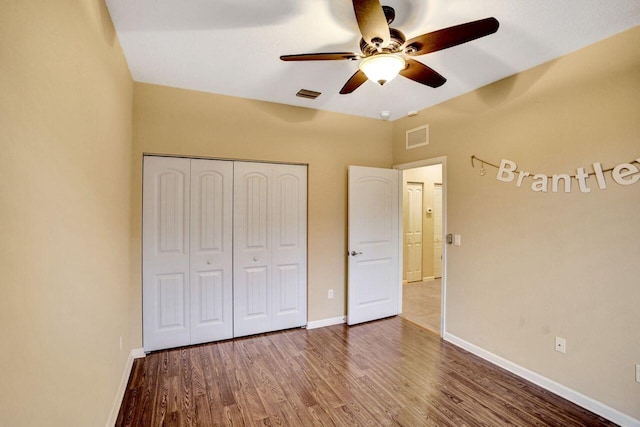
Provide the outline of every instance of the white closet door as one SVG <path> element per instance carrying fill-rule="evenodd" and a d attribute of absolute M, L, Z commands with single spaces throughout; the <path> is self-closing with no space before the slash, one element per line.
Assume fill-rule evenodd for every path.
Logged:
<path fill-rule="evenodd" d="M 269 199 L 270 165 L 266 164 L 240 163 L 234 164 L 234 337 L 270 331 L 270 312 L 269 283 L 271 256 L 269 250 L 270 230 Z"/>
<path fill-rule="evenodd" d="M 241 162 L 236 162 L 234 170 L 234 337 L 306 325 L 306 167 L 302 166 Z"/>
<path fill-rule="evenodd" d="M 190 246 L 191 344 L 195 344 L 233 338 L 233 309 L 232 254 L 233 184 L 233 162 L 227 161 L 191 159 Z"/>
<path fill-rule="evenodd" d="M 292 165 L 272 165 L 272 213 L 272 270 L 271 274 L 272 284 L 272 330 L 278 330 L 306 325 L 307 313 L 306 307 L 307 295 L 307 270 L 306 266 L 307 254 L 307 170 L 306 166 Z"/>
<path fill-rule="evenodd" d="M 144 157 L 143 205 L 143 345 L 145 352 L 190 344 L 189 293 L 189 210 L 190 160 L 159 157 Z"/>

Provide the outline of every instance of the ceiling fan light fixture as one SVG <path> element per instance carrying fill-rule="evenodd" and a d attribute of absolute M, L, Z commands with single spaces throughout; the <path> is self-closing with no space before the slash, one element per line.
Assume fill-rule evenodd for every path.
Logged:
<path fill-rule="evenodd" d="M 383 85 L 397 76 L 399 72 L 405 68 L 406 64 L 404 59 L 398 55 L 390 53 L 379 53 L 363 59 L 359 66 L 360 70 L 366 75 L 368 79 L 381 85 Z"/>

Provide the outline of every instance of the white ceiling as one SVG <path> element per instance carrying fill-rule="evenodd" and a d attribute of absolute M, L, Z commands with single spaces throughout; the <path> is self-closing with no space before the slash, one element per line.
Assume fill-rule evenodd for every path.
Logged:
<path fill-rule="evenodd" d="M 350 0 L 106 0 L 132 75 L 135 81 L 319 109 L 379 119 L 381 111 L 390 111 L 390 121 L 405 116 L 409 112 L 423 109 L 571 52 L 640 24 L 640 0 L 384 0 L 380 2 L 395 8 L 396 18 L 392 26 L 402 31 L 408 39 L 427 32 L 491 16 L 498 19 L 500 27 L 497 33 L 449 49 L 413 58 L 430 66 L 448 79 L 444 85 L 434 89 L 399 76 L 382 87 L 368 81 L 350 95 L 339 95 L 339 91 L 358 66 L 358 61 L 282 62 L 278 56 L 288 54 L 345 51 L 359 52 L 360 35 Z M 294 96 L 302 88 L 323 93 L 315 101 Z M 639 54 L 631 49 L 628 54 Z"/>

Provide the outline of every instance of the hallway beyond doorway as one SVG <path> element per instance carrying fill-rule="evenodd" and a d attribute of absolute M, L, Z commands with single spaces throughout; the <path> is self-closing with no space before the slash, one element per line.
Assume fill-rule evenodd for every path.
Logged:
<path fill-rule="evenodd" d="M 401 317 L 414 323 L 439 335 L 441 331 L 441 278 L 433 280 L 407 283 L 403 285 L 403 300 L 402 304 L 403 310 Z"/>

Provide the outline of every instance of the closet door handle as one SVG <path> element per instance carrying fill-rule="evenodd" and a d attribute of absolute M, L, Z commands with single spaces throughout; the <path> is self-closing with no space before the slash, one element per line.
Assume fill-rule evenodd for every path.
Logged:
<path fill-rule="evenodd" d="M 256 256 L 257 257 L 253 257 L 253 261 L 258 261 L 258 257 Z"/>

